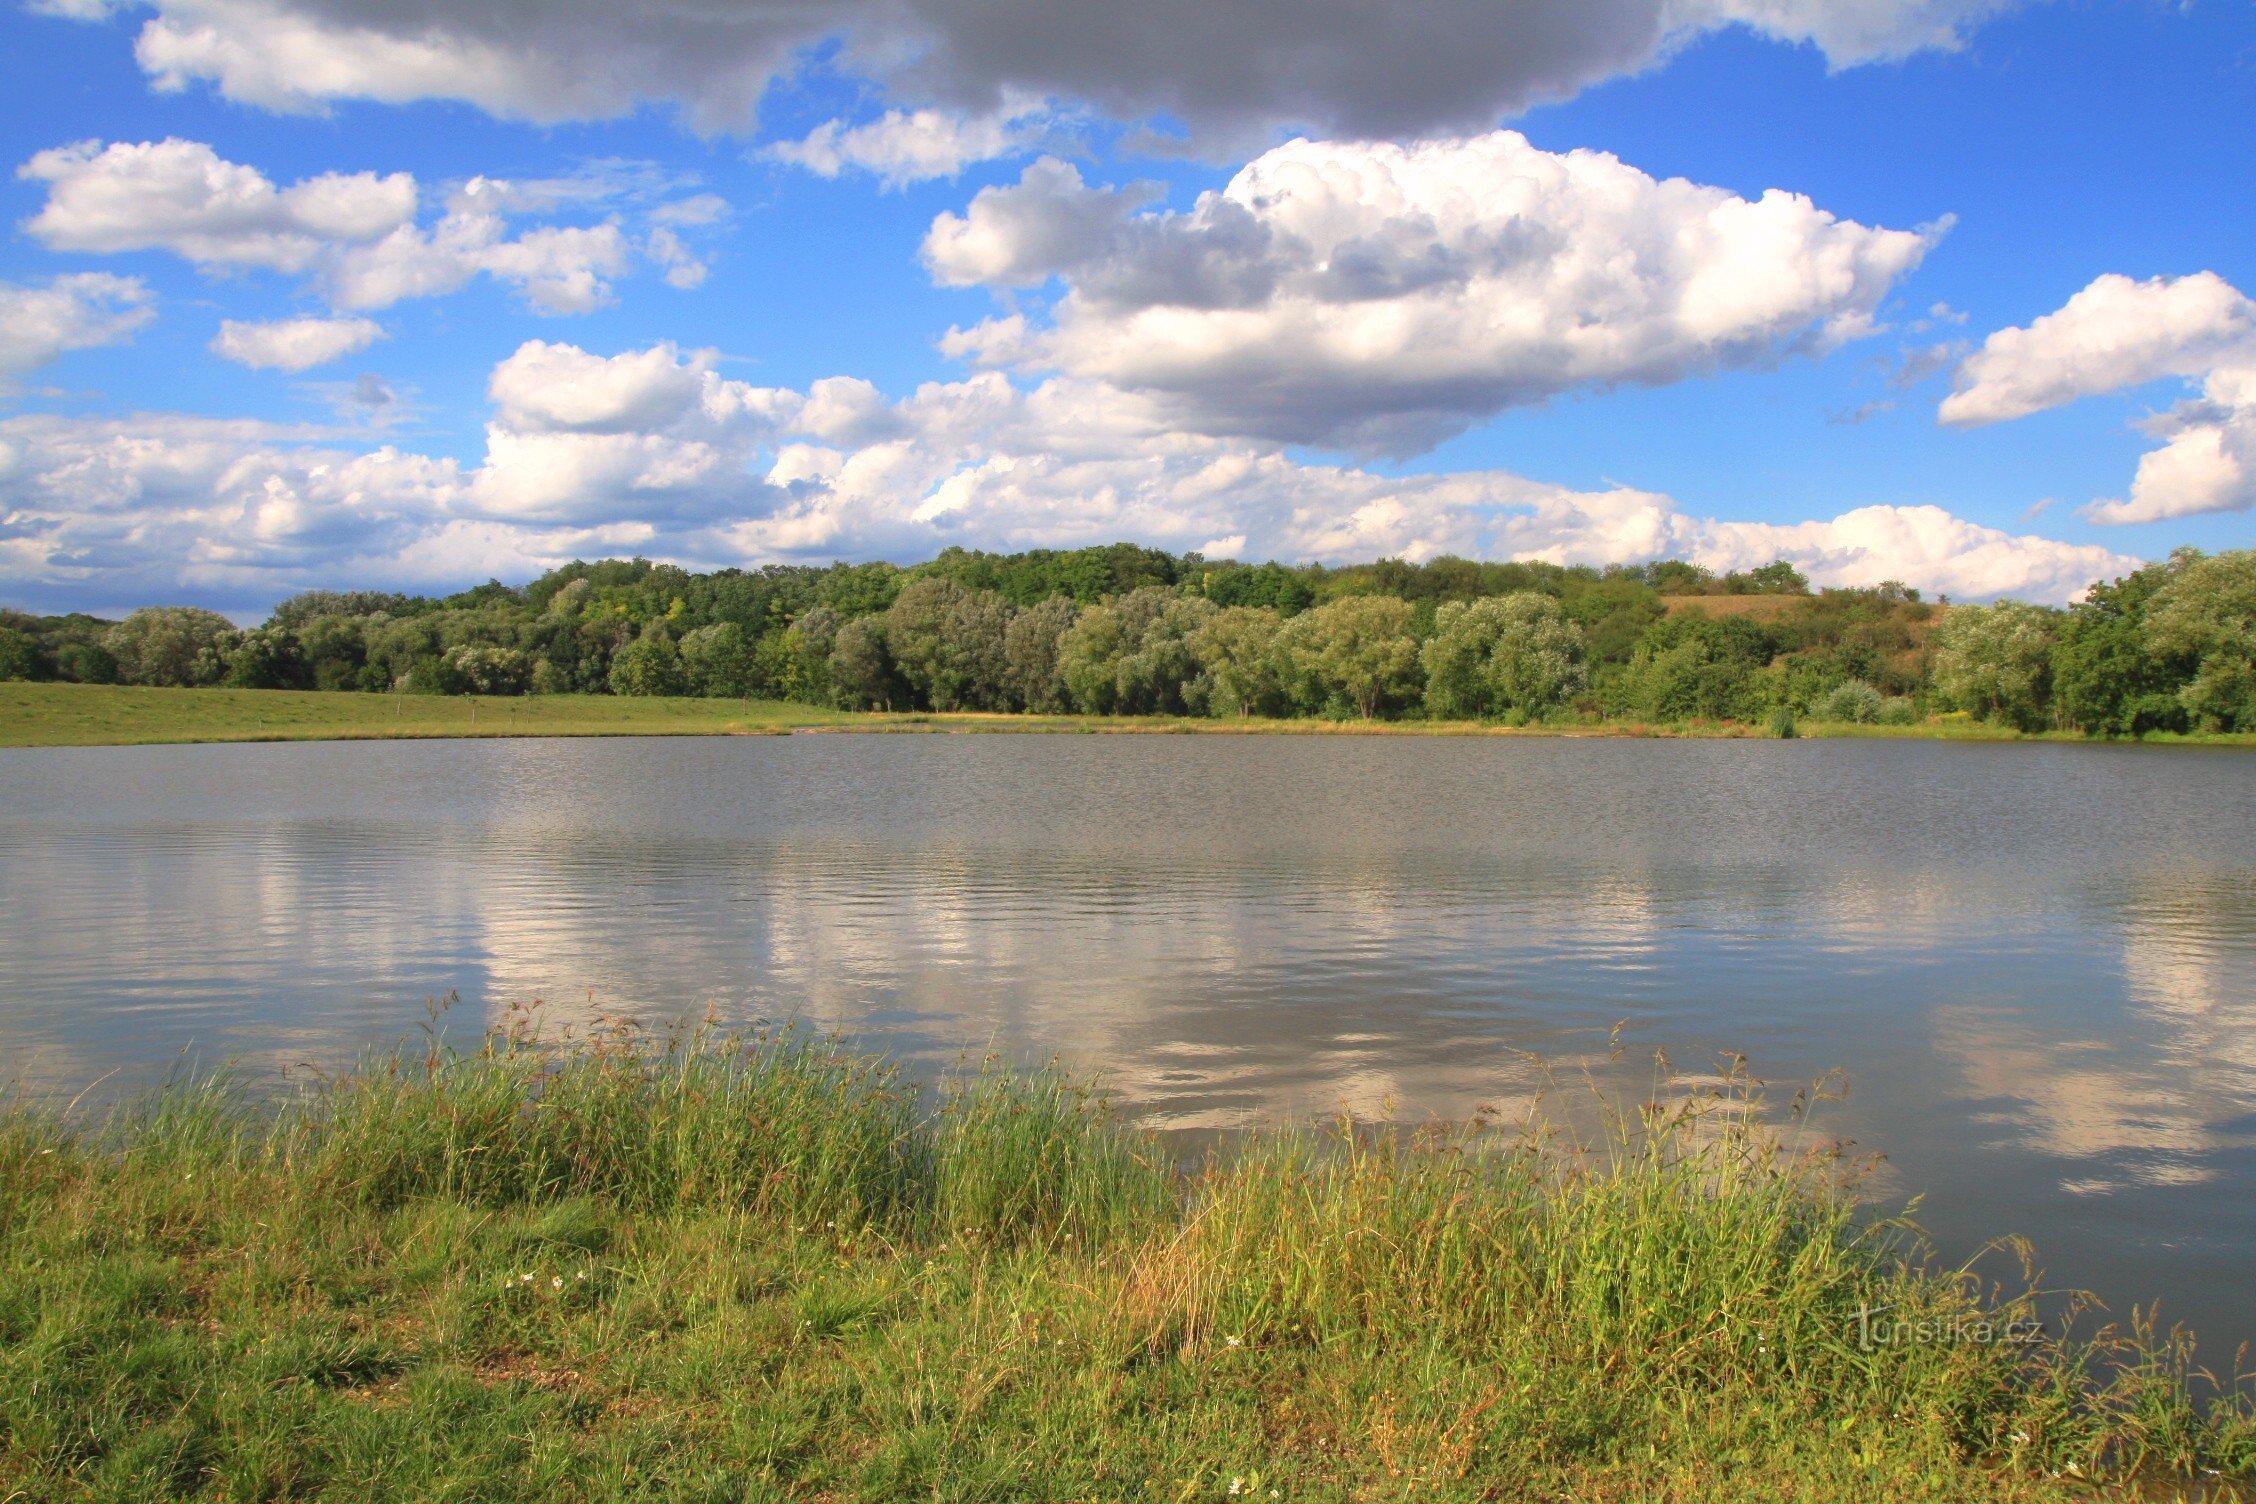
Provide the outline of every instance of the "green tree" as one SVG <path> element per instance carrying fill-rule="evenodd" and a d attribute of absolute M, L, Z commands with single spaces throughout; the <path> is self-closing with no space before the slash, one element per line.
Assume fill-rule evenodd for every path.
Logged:
<path fill-rule="evenodd" d="M 1463 602 L 1445 602 L 1437 610 L 1434 632 L 1422 649 L 1428 712 L 1440 718 L 1479 717 L 1515 712 L 1536 716 L 1557 707 L 1589 685 L 1582 635 L 1555 599 L 1533 591 Z"/>
<path fill-rule="evenodd" d="M 923 704 L 940 711 L 997 709 L 1005 706 L 1005 639 L 1011 613 L 1008 604 L 992 591 L 972 590 L 947 577 L 926 577 L 906 585 L 886 613 L 885 637 L 897 674 Z"/>
<path fill-rule="evenodd" d="M 1220 608 L 1200 596 L 1182 596 L 1161 586 L 1133 592 L 1123 603 L 1123 617 L 1131 629 L 1141 626 L 1115 666 L 1122 713 L 1155 714 L 1203 713 L 1202 681 L 1203 665 L 1193 643 L 1205 625 L 1218 615 Z"/>
<path fill-rule="evenodd" d="M 1179 714 L 1192 710 L 1202 669 L 1190 640 L 1219 609 L 1202 597 L 1186 597 L 1165 586 L 1145 587 L 1089 608 L 1059 640 L 1057 669 L 1078 709 L 1090 714 Z"/>
<path fill-rule="evenodd" d="M 1117 666 L 1130 632 L 1119 608 L 1111 602 L 1103 602 L 1083 610 L 1074 625 L 1060 636 L 1057 651 L 1057 673 L 1076 708 L 1087 714 L 1111 714 L 1117 710 L 1119 699 Z"/>
<path fill-rule="evenodd" d="M 2033 729 L 2043 724 L 2047 710 L 2056 613 L 2041 607 L 2007 600 L 1984 606 L 1958 606 L 1948 612 L 1934 630 L 1931 672 L 1936 688 L 1955 705 L 1986 720 Z"/>
<path fill-rule="evenodd" d="M 533 677 L 532 661 L 520 650 L 489 645 L 463 644 L 449 650 L 443 660 L 461 680 L 462 692 L 484 695 L 512 696 L 526 693 Z"/>
<path fill-rule="evenodd" d="M 838 631 L 829 661 L 830 674 L 839 704 L 848 709 L 890 708 L 904 693 L 887 644 L 885 617 L 873 615 L 850 620 Z"/>
<path fill-rule="evenodd" d="M 98 643 L 72 637 L 57 644 L 53 647 L 54 671 L 58 678 L 74 683 L 105 684 L 117 682 L 118 674 L 115 659 Z"/>
<path fill-rule="evenodd" d="M 607 680 L 613 694 L 633 696 L 669 696 L 685 694 L 689 685 L 680 652 L 671 635 L 659 623 L 652 623 L 642 634 L 613 655 Z"/>
<path fill-rule="evenodd" d="M 35 643 L 29 634 L 11 627 L 0 627 L 0 680 L 23 680 L 33 678 L 38 665 L 38 655 Z"/>
<path fill-rule="evenodd" d="M 2172 558 L 2172 577 L 2154 594 L 2145 624 L 2151 649 L 2159 654 L 2193 660 L 2196 665 L 2191 678 L 2177 693 L 2182 705 L 2200 727 L 2211 730 L 2256 730 L 2256 550 L 2237 550 L 2208 557 L 2187 549 Z"/>
<path fill-rule="evenodd" d="M 297 635 L 287 627 L 269 625 L 240 634 L 227 653 L 224 683 L 231 687 L 263 689 L 296 689 L 308 686 L 312 675 Z"/>
<path fill-rule="evenodd" d="M 1360 596 L 1332 601 L 1299 614 L 1281 627 L 1275 641 L 1280 677 L 1296 705 L 1322 713 L 1344 706 L 1367 720 L 1413 700 L 1418 691 L 1418 646 L 1411 634 L 1413 608 L 1406 602 L 1392 597 Z"/>
<path fill-rule="evenodd" d="M 2055 716 L 2068 727 L 2100 735 L 2135 735 L 2145 731 L 2183 729 L 2188 715 L 2178 694 L 2198 664 L 2196 655 L 2159 650 L 2147 628 L 2148 607 L 2172 576 L 2172 565 L 2155 565 L 2107 583 L 2097 584 L 2061 618 L 2050 668 Z"/>
<path fill-rule="evenodd" d="M 1004 645 L 1004 676 L 1007 694 L 1013 706 L 1037 714 L 1056 714 L 1072 709 L 1071 694 L 1060 671 L 1059 650 L 1061 639 L 1073 626 L 1080 612 L 1070 596 L 1050 596 L 1014 616 L 1006 629 Z"/>
<path fill-rule="evenodd" d="M 216 684 L 226 672 L 226 657 L 240 634 L 230 621 L 216 613 L 192 607 L 156 607 L 137 610 L 106 633 L 102 644 L 117 663 L 122 680 L 136 685 L 190 686 Z"/>
<path fill-rule="evenodd" d="M 689 694 L 710 697 L 751 698 L 756 694 L 759 680 L 753 645 L 742 627 L 731 620 L 694 629 L 684 635 L 679 646 Z"/>
<path fill-rule="evenodd" d="M 1275 644 L 1282 623 L 1275 611 L 1262 607 L 1235 606 L 1224 609 L 1207 619 L 1190 639 L 1191 650 L 1202 667 L 1207 686 L 1204 698 L 1210 714 L 1245 716 L 1280 714 L 1287 705 L 1277 670 Z"/>

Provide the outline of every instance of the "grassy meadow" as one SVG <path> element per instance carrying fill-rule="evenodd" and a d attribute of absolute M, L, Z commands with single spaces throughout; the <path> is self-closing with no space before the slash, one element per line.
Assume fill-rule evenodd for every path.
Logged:
<path fill-rule="evenodd" d="M 1613 1115 L 1579 1137 L 1530 1119 L 1415 1132 L 1341 1128 L 1254 1136 L 1196 1164 L 1113 1123 L 1087 1091 L 1055 1075 L 989 1070 L 919 1093 L 883 1065 L 799 1035 L 542 1045 L 523 1031 L 460 1054 L 436 1047 L 380 1058 L 279 1105 L 188 1083 L 95 1125 L 24 1107 L 0 1118 L 0 1500 L 712 1500 L 2014 1500 L 2228 1498 L 2256 1469 L 2256 1406 L 2204 1393 L 2181 1345 L 2134 1327 L 2073 1340 L 2005 1341 L 2028 1300 L 1924 1260 L 1908 1229 L 1857 1209 L 1853 1171 L 1790 1112 L 1783 1131 L 1760 1128 L 1743 1079 Z"/>
<path fill-rule="evenodd" d="M 142 687 L 15 681 L 0 683 L 0 747 L 451 737 L 769 734 L 795 730 L 1147 733 L 1761 737 L 1765 728 L 1738 722 L 1561 721 L 1514 727 L 1471 721 L 1335 721 L 1294 719 L 843 711 L 784 701 L 596 695 L 454 696 L 289 690 Z M 2087 740 L 2077 733 L 2025 733 L 1960 714 L 1906 726 L 1801 721 L 1798 736 L 1904 737 L 1958 740 Z M 2256 746 L 2256 734 L 2152 734 L 2147 741 Z"/>
<path fill-rule="evenodd" d="M 756 701 L 580 695 L 489 697 L 315 691 L 139 687 L 15 681 L 0 684 L 0 747 L 377 738 L 713 734 L 769 732 L 852 721 L 851 715 L 806 705 Z"/>

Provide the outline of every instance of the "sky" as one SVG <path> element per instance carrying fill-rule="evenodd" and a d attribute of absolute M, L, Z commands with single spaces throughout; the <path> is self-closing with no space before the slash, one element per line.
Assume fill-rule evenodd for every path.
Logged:
<path fill-rule="evenodd" d="M 1331 562 L 1444 554 L 1598 564 L 1678 557 L 1729 570 L 1787 557 L 1821 585 L 1902 582 L 1956 599 L 2062 600 L 2175 549 L 2248 546 L 2256 471 L 2256 9 L 2238 0 L 849 0 L 682 0 L 661 9 L 575 0 L 0 0 L 0 604 L 48 612 L 200 604 L 249 620 L 307 587 L 453 590 L 582 558 L 638 554 L 704 568 L 1131 541 L 1217 557 Z"/>

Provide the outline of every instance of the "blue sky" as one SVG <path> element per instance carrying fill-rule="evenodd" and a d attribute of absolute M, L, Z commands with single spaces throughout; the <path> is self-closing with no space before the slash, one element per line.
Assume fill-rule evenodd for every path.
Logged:
<path fill-rule="evenodd" d="M 543 0 L 468 0 L 428 13 L 388 0 L 62 0 L 0 11 L 0 146 L 19 171 L 0 181 L 0 603 L 54 611 L 193 601 L 248 616 L 309 585 L 455 587 L 593 554 L 639 552 L 701 566 L 1111 541 L 1293 559 L 1455 552 L 1596 562 L 1676 555 L 1730 568 L 1785 555 L 1822 580 L 2054 600 L 2175 546 L 2245 547 L 2256 493 L 2255 9 L 2218 0 L 2005 4 L 1992 0 L 1419 0 L 1374 21 L 1345 6 L 1091 8 L 695 0 L 650 23 Z"/>

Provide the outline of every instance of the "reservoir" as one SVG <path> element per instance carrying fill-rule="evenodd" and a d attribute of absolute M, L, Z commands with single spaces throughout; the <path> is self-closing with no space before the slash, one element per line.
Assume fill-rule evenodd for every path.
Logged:
<path fill-rule="evenodd" d="M 1814 1130 L 1882 1157 L 1867 1189 L 1886 1208 L 1923 1196 L 1916 1216 L 1955 1260 L 1999 1233 L 2032 1238 L 2050 1285 L 2090 1287 L 2116 1308 L 2157 1295 L 2224 1360 L 2256 1322 L 2256 757 L 2231 749 L 1981 743 L 1290 736 L 816 734 L 778 737 L 387 742 L 0 751 L 0 1078 L 40 1101 L 127 1094 L 188 1063 L 278 1082 L 435 1027 L 460 1044 L 533 1003 L 551 1029 L 615 1019 L 813 1024 L 937 1074 L 991 1052 L 1097 1075 L 1132 1116 L 1157 1128 L 1208 1131 L 1336 1114 L 1419 1123 L 1596 1087 L 1634 1101 L 1656 1090 L 1657 1051 L 1692 1085 L 1740 1052 L 1782 1110 L 1798 1085 L 1845 1071 L 1846 1099 L 1820 1105 Z"/>

